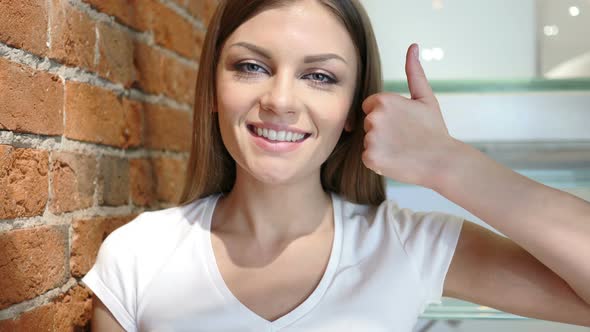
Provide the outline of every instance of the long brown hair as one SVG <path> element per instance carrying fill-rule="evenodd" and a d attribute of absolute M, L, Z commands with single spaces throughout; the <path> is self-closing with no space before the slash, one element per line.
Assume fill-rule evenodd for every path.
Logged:
<path fill-rule="evenodd" d="M 223 45 L 227 39 L 241 24 L 262 11 L 290 4 L 298 0 L 221 0 L 210 22 L 202 50 L 197 78 L 194 110 L 192 142 L 184 189 L 179 204 L 186 204 L 194 200 L 216 193 L 231 191 L 236 178 L 236 164 L 223 144 L 219 127 L 216 109 L 216 70 Z M 377 205 L 386 199 L 384 178 L 365 167 L 362 161 L 363 143 L 365 133 L 363 127 L 364 113 L 361 107 L 362 103 L 368 96 L 381 91 L 383 86 L 379 53 L 373 30 L 367 14 L 358 0 L 317 0 L 340 18 L 350 35 L 359 57 L 358 82 L 348 118 L 352 132 L 344 131 L 333 151 L 321 168 L 321 182 L 324 190 L 334 192 L 355 203 Z"/>

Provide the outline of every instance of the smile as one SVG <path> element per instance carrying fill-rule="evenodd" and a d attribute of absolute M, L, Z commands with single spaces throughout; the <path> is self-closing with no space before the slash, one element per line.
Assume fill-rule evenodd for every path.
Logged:
<path fill-rule="evenodd" d="M 262 128 L 255 127 L 254 125 L 248 125 L 248 130 L 253 134 L 259 137 L 263 137 L 272 142 L 288 142 L 297 143 L 301 142 L 312 134 L 306 134 L 298 133 L 287 131 L 276 131 L 272 129 Z"/>
<path fill-rule="evenodd" d="M 312 134 L 303 134 L 286 131 L 277 131 L 265 128 L 258 128 L 253 125 L 247 125 L 249 133 L 257 147 L 263 151 L 274 154 L 279 153 L 284 153 L 293 152 L 303 145 L 303 144 Z"/>

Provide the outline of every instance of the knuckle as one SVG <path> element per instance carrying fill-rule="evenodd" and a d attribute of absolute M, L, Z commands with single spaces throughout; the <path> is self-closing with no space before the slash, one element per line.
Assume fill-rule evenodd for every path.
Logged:
<path fill-rule="evenodd" d="M 367 115 L 364 120 L 364 128 L 366 132 L 368 132 L 375 127 L 376 122 L 375 119 L 375 113 L 370 113 L 372 114 Z"/>
<path fill-rule="evenodd" d="M 366 121 L 364 121 L 364 123 L 363 128 L 365 132 L 369 132 L 371 130 L 371 126 L 370 122 Z"/>
<path fill-rule="evenodd" d="M 376 96 L 376 102 L 379 104 L 377 105 L 383 106 L 387 104 L 391 98 L 391 97 L 390 93 L 382 93 Z"/>
<path fill-rule="evenodd" d="M 379 112 L 372 112 L 365 117 L 365 121 L 373 126 L 378 123 Z"/>
<path fill-rule="evenodd" d="M 373 167 L 372 161 L 367 150 L 365 150 L 362 155 L 361 158 L 366 167 L 370 168 Z"/>
<path fill-rule="evenodd" d="M 373 153 L 369 151 L 365 151 L 365 152 L 362 157 L 364 163 L 367 167 L 372 169 L 377 168 L 378 164 L 376 159 L 374 153 Z"/>
<path fill-rule="evenodd" d="M 363 145 L 365 149 L 368 149 L 371 145 L 371 143 L 367 137 L 366 135 L 363 140 Z"/>
<path fill-rule="evenodd" d="M 374 145 L 377 141 L 376 135 L 372 133 L 369 133 L 365 135 L 365 139 L 366 143 L 370 146 Z"/>
<path fill-rule="evenodd" d="M 391 92 L 382 92 L 384 93 L 380 93 L 377 97 L 377 102 L 382 106 L 390 105 L 397 102 L 397 101 L 405 99 L 403 97 L 395 93 Z"/>

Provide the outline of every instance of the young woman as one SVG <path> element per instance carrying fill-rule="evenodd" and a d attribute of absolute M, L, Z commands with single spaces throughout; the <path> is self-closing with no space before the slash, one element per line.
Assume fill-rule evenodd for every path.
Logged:
<path fill-rule="evenodd" d="M 182 206 L 144 213 L 114 232 L 103 243 L 95 265 L 83 280 L 95 293 L 93 328 L 97 331 L 409 331 L 429 303 L 438 303 L 444 294 L 524 316 L 590 326 L 590 265 L 586 264 L 590 248 L 590 207 L 583 201 L 531 181 L 493 162 L 477 151 L 449 136 L 434 96 L 418 60 L 417 45 L 410 45 L 405 64 L 412 99 L 382 91 L 378 50 L 367 15 L 356 0 L 222 0 L 210 24 L 203 49 L 197 85 L 192 149 Z M 438 213 L 416 213 L 399 207 L 385 197 L 383 176 L 435 189 L 511 238 L 504 238 L 459 217 Z"/>

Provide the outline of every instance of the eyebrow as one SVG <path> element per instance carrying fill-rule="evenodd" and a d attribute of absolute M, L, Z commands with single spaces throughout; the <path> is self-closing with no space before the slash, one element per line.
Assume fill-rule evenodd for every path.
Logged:
<path fill-rule="evenodd" d="M 309 55 L 304 57 L 304 63 L 311 63 L 327 61 L 331 59 L 335 59 L 340 60 L 346 64 L 348 64 L 345 59 L 338 55 L 333 53 L 329 53 L 325 54 Z M 267 59 L 271 60 L 272 58 L 269 51 L 265 49 L 250 43 L 244 42 L 239 42 L 231 45 L 230 47 L 239 46 L 249 49 L 249 50 L 258 54 Z"/>

